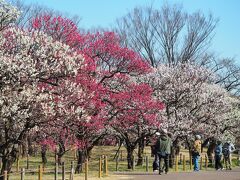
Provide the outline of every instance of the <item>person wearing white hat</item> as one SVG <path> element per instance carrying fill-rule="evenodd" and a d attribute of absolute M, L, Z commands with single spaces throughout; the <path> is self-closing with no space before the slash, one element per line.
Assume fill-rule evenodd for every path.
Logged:
<path fill-rule="evenodd" d="M 199 140 L 201 139 L 201 136 L 200 135 L 196 135 L 196 139 Z"/>
<path fill-rule="evenodd" d="M 153 172 L 157 172 L 159 168 L 159 159 L 158 155 L 156 151 L 156 143 L 159 138 L 160 134 L 161 135 L 159 131 L 157 131 L 153 136 L 151 142 L 152 142 L 151 147 L 151 153 L 153 157 L 154 155 L 154 160 L 152 165 L 153 171 Z"/>
<path fill-rule="evenodd" d="M 158 136 L 162 135 L 159 133 L 161 132 L 159 132 L 154 133 Z"/>

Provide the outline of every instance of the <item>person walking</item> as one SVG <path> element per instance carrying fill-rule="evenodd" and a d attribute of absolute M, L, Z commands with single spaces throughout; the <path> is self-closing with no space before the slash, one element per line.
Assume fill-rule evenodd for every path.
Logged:
<path fill-rule="evenodd" d="M 224 143 L 222 150 L 225 164 L 226 168 L 226 170 L 232 170 L 231 165 L 231 154 L 235 149 L 234 145 L 232 144 L 230 140 L 228 140 L 228 141 Z"/>
<path fill-rule="evenodd" d="M 209 144 L 207 150 L 207 154 L 209 162 L 208 163 L 208 167 L 214 167 L 214 163 L 215 165 L 214 160 L 214 152 L 217 142 L 216 138 L 212 137 L 209 142 Z"/>
<path fill-rule="evenodd" d="M 216 147 L 214 153 L 215 151 L 215 169 L 218 170 L 223 170 L 223 167 L 221 162 L 222 154 L 222 145 L 221 141 L 218 140 L 217 143 Z"/>
<path fill-rule="evenodd" d="M 160 175 L 163 173 L 163 169 L 165 166 L 165 172 L 167 175 L 169 168 L 169 155 L 171 152 L 172 141 L 170 137 L 168 137 L 166 128 L 165 130 L 164 128 L 162 131 L 162 133 L 159 138 L 159 139 L 156 144 L 156 148 L 159 160 L 159 173 Z M 163 160 L 164 162 L 164 163 L 162 162 Z"/>
<path fill-rule="evenodd" d="M 152 143 L 151 149 L 153 157 L 154 157 L 153 166 L 152 164 L 153 170 L 153 172 L 155 172 L 159 170 L 159 158 L 157 152 L 156 144 L 159 138 L 160 134 L 160 132 L 156 132 L 152 139 L 153 140 L 151 141 L 155 143 Z"/>
<path fill-rule="evenodd" d="M 167 133 L 168 136 L 171 140 L 171 144 L 169 158 L 169 168 L 173 168 L 173 163 L 174 155 L 174 151 L 172 139 L 173 139 L 173 134 L 170 132 Z"/>
<path fill-rule="evenodd" d="M 201 145 L 202 145 L 201 141 L 201 137 L 200 135 L 196 135 L 195 138 L 194 144 L 193 146 L 192 155 L 194 167 L 194 171 L 199 171 L 199 164 L 198 162 L 200 157 L 201 151 Z"/>

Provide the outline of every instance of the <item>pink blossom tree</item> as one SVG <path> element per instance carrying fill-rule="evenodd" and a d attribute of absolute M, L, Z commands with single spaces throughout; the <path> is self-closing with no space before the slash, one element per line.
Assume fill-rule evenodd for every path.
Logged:
<path fill-rule="evenodd" d="M 152 135 L 154 129 L 158 129 L 162 122 L 157 113 L 163 109 L 163 105 L 160 101 L 152 99 L 152 89 L 146 84 L 137 84 L 129 80 L 124 82 L 124 83 L 117 85 L 122 88 L 110 95 L 111 99 L 107 100 L 110 110 L 109 126 L 111 127 L 114 134 L 118 134 L 124 141 L 126 145 L 127 153 L 128 168 L 131 169 L 133 165 L 133 152 L 136 148 L 136 146 L 146 138 Z"/>
<path fill-rule="evenodd" d="M 150 90 L 146 87 L 146 93 L 144 93 L 144 87 L 141 92 L 143 97 L 143 99 L 141 100 L 138 93 L 131 94 L 133 90 L 132 88 L 139 88 L 144 86 L 133 83 L 131 86 L 131 76 L 136 76 L 150 72 L 150 68 L 139 55 L 135 52 L 127 48 L 122 47 L 120 44 L 120 39 L 114 33 L 110 32 L 103 32 L 105 33 L 87 34 L 82 46 L 79 46 L 84 55 L 85 59 L 88 59 L 90 64 L 94 65 L 91 67 L 96 67 L 93 72 L 94 75 L 99 83 L 105 88 L 106 92 L 104 96 L 102 96 L 103 101 L 108 103 L 108 107 L 108 114 L 107 127 L 109 127 L 108 123 L 113 119 L 116 114 L 112 114 L 112 97 L 116 94 L 121 94 L 117 96 L 119 102 L 125 101 L 123 94 L 130 93 L 132 97 L 132 99 L 136 99 L 136 101 L 142 101 L 145 97 L 148 101 L 152 100 L 153 105 L 155 100 L 151 99 Z M 132 164 L 132 153 L 137 143 L 145 137 L 149 135 L 142 133 L 141 137 L 133 142 L 127 144 L 127 149 L 129 150 L 128 167 L 131 168 Z M 141 118 L 136 118 L 137 122 L 141 123 Z M 125 115 L 128 116 L 127 111 L 124 111 Z M 129 142 L 126 138 L 122 138 L 125 140 Z M 126 81 L 128 82 L 128 85 L 126 86 Z M 148 114 L 147 110 L 146 112 L 141 112 Z M 127 86 L 126 89 L 122 88 Z M 132 115 L 135 111 L 130 114 Z M 149 104 L 145 104 L 146 106 Z M 134 145 L 130 144 L 133 143 Z"/>

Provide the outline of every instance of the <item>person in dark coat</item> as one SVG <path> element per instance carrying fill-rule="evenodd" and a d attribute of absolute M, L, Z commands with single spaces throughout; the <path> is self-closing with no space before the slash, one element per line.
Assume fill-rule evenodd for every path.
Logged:
<path fill-rule="evenodd" d="M 152 167 L 153 167 L 153 172 L 160 170 L 159 169 L 159 158 L 157 152 L 156 144 L 159 138 L 160 134 L 159 132 L 156 132 L 154 138 L 154 145 L 150 147 L 152 148 L 152 152 L 154 159 Z"/>
<path fill-rule="evenodd" d="M 215 169 L 218 170 L 223 170 L 223 166 L 221 162 L 222 154 L 222 145 L 221 141 L 217 141 L 217 146 L 216 146 L 214 151 L 215 153 Z"/>
<path fill-rule="evenodd" d="M 170 137 L 167 134 L 167 130 L 165 129 L 163 129 L 161 134 L 156 144 L 156 149 L 159 159 L 159 174 L 163 173 L 163 167 L 165 167 L 165 172 L 167 175 L 169 168 L 169 156 L 171 152 L 172 141 Z M 164 165 L 163 163 L 162 161 L 164 161 Z"/>
<path fill-rule="evenodd" d="M 226 141 L 228 142 L 225 142 L 222 149 L 224 161 L 225 161 L 225 165 L 227 170 L 232 170 L 231 165 L 232 167 L 231 158 L 231 154 L 235 149 L 234 145 L 232 144 L 230 140 Z"/>

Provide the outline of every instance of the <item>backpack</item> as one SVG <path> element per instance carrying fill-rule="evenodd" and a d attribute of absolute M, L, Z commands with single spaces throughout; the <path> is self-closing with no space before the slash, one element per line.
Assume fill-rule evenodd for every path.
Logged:
<path fill-rule="evenodd" d="M 222 145 L 217 145 L 215 149 L 215 155 L 219 156 L 222 155 Z"/>
<path fill-rule="evenodd" d="M 160 137 L 158 145 L 159 146 L 158 149 L 158 151 L 159 149 L 158 154 L 162 156 L 166 156 L 167 154 L 166 149 L 167 151 L 167 147 L 168 145 L 170 140 L 169 139 L 168 137 L 166 141 L 166 142 L 163 143 L 163 142 Z"/>
<path fill-rule="evenodd" d="M 225 143 L 223 147 L 223 150 L 222 151 L 224 156 L 229 156 L 230 154 L 230 149 L 229 151 L 230 145 L 229 143 Z"/>

